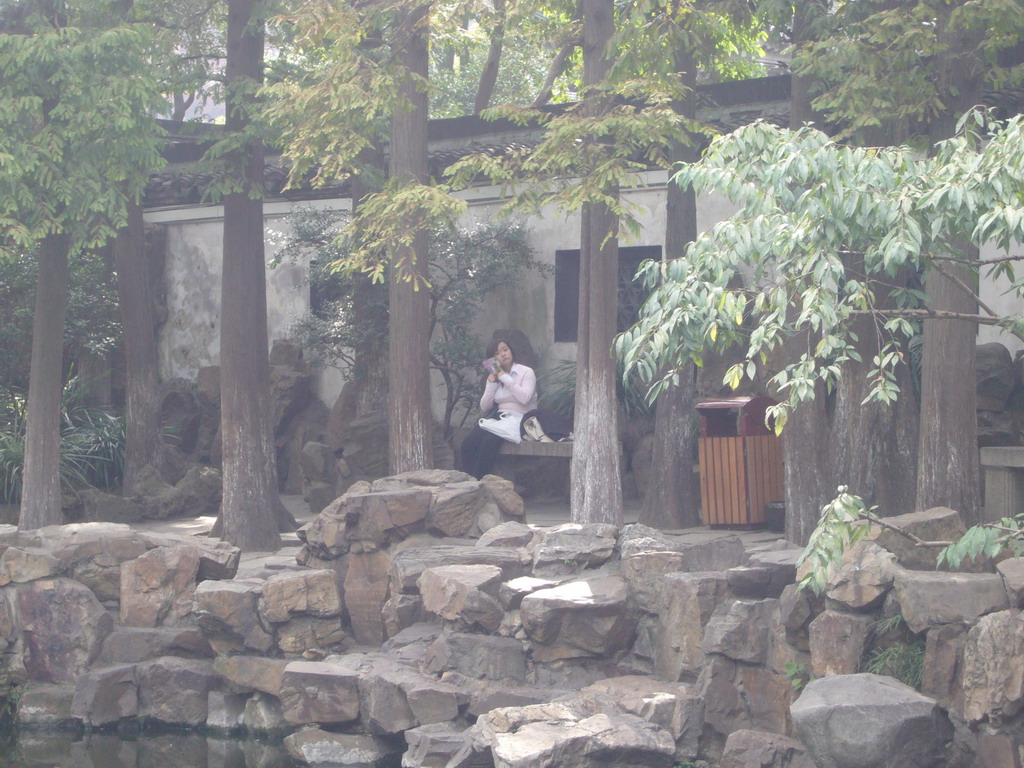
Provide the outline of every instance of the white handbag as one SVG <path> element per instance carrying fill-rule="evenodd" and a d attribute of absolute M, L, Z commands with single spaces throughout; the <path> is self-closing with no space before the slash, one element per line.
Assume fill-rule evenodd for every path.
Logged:
<path fill-rule="evenodd" d="M 499 418 L 481 418 L 478 423 L 480 428 L 499 436 L 503 439 L 518 444 L 521 442 L 520 426 L 523 414 L 512 412 L 501 412 Z"/>

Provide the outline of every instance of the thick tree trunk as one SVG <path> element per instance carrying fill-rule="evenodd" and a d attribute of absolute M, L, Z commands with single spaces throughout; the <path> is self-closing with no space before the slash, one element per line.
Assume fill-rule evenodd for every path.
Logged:
<path fill-rule="evenodd" d="M 790 128 L 797 129 L 806 124 L 821 126 L 821 115 L 811 107 L 813 78 L 793 73 L 791 77 L 790 120 Z M 794 11 L 791 41 L 794 47 L 799 48 L 801 44 L 815 39 L 815 26 L 822 18 L 826 11 L 826 4 L 821 0 L 802 0 L 794 5 Z"/>
<path fill-rule="evenodd" d="M 618 431 L 618 410 L 615 385 L 616 369 L 611 349 L 616 329 L 618 269 L 617 217 L 604 205 L 591 204 L 585 207 L 582 215 L 577 363 L 576 413 L 574 427 L 576 440 L 571 463 L 571 517 L 574 522 L 602 522 L 621 525 L 623 518 Z M 586 0 L 583 4 L 584 26 L 584 86 L 601 84 L 612 66 L 605 52 L 614 31 L 614 6 L 612 0 Z M 595 114 L 604 108 L 602 100 L 589 93 L 585 97 L 586 108 Z"/>
<path fill-rule="evenodd" d="M 494 92 L 502 54 L 504 39 L 506 19 L 506 0 L 494 0 L 494 12 L 498 17 L 498 21 L 491 35 L 487 58 L 484 64 L 478 85 L 474 106 L 474 114 L 478 114 L 487 108 Z"/>
<path fill-rule="evenodd" d="M 227 195 L 224 200 L 224 231 L 221 309 L 221 427 L 223 446 L 223 495 L 219 533 L 223 538 L 246 551 L 279 549 L 278 514 L 282 506 L 278 495 L 275 445 L 270 418 L 273 411 L 270 389 L 262 199 L 263 147 L 254 141 L 235 159 L 242 163 L 245 190 Z M 228 50 L 226 72 L 228 92 L 226 127 L 229 131 L 243 131 L 250 122 L 249 112 L 236 89 L 246 82 L 257 83 L 262 80 L 264 42 L 262 4 L 256 0 L 228 0 Z"/>
<path fill-rule="evenodd" d="M 38 271 L 33 322 L 29 393 L 28 397 L 22 491 L 19 526 L 23 531 L 62 523 L 60 478 L 59 474 L 61 402 L 63 386 L 63 337 L 67 301 L 69 236 L 63 232 L 47 236 L 38 246 Z"/>
<path fill-rule="evenodd" d="M 938 506 L 947 506 L 959 512 L 968 526 L 980 522 L 980 470 L 977 440 L 976 383 L 974 376 L 977 326 L 970 322 L 947 320 L 927 320 L 924 324 L 924 346 L 922 360 L 920 450 L 917 471 L 917 508 L 922 509 Z M 973 314 L 977 312 L 977 302 L 950 278 L 958 278 L 968 284 L 974 277 L 967 269 L 953 267 L 946 270 L 950 277 L 933 270 L 927 277 L 925 287 L 931 308 Z"/>
<path fill-rule="evenodd" d="M 423 222 L 409 222 L 417 231 L 413 246 L 398 249 L 390 254 L 389 293 L 389 469 L 394 473 L 430 468 L 433 462 L 429 367 L 429 292 L 426 288 L 428 233 Z M 408 102 L 410 108 L 395 112 L 392 118 L 389 171 L 392 179 L 425 184 L 427 180 L 427 127 L 428 111 L 427 94 L 417 82 L 404 79 L 398 95 Z M 428 72 L 429 4 L 419 6 L 402 15 L 397 46 L 401 63 L 409 73 L 426 79 Z M 407 265 L 415 280 L 404 280 L 399 274 L 398 264 Z"/>
<path fill-rule="evenodd" d="M 668 388 L 659 396 L 656 406 L 651 478 L 644 494 L 639 522 L 658 528 L 680 528 L 701 525 L 698 476 L 692 471 L 694 459 L 692 451 L 697 439 L 696 412 L 697 390 L 693 364 L 688 364 L 681 373 L 679 385 Z M 669 181 L 666 193 L 666 209 L 665 258 L 681 258 L 687 246 L 697 236 L 696 197 L 692 188 L 685 189 Z M 696 63 L 688 48 L 682 47 L 677 53 L 677 66 L 688 93 L 678 108 L 683 117 L 696 119 Z M 672 161 L 693 163 L 697 158 L 694 147 L 676 142 L 672 149 Z"/>
<path fill-rule="evenodd" d="M 131 491 L 142 468 L 155 462 L 161 447 L 158 362 L 156 330 L 157 326 L 151 289 L 152 283 L 145 251 L 145 236 L 141 204 L 131 203 L 128 210 L 128 224 L 118 234 L 113 246 L 123 331 L 126 374 L 125 406 L 126 453 L 123 485 L 127 493 Z"/>

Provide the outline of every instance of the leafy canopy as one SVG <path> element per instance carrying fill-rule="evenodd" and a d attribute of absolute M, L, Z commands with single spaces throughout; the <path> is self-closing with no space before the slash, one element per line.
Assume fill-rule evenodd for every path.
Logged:
<path fill-rule="evenodd" d="M 969 265 L 990 277 L 1007 277 L 1012 292 L 1023 297 L 1024 281 L 1016 278 L 1013 265 L 1022 256 L 1008 252 L 1024 240 L 1024 117 L 1002 123 L 989 120 L 983 112 L 972 112 L 963 119 L 959 135 L 938 145 L 934 157 L 923 157 L 907 147 L 867 148 L 844 146 L 813 129 L 787 130 L 759 122 L 716 140 L 699 163 L 682 169 L 673 180 L 701 192 L 723 194 L 739 207 L 736 213 L 701 235 L 686 251 L 665 263 L 645 262 L 639 274 L 652 291 L 636 325 L 616 339 L 616 351 L 626 361 L 626 373 L 652 384 L 649 396 L 654 400 L 689 359 L 700 364 L 705 349 L 721 350 L 734 345 L 744 347 L 744 359 L 726 371 L 725 381 L 734 388 L 766 367 L 773 375 L 768 383 L 786 399 L 770 413 L 780 431 L 791 406 L 813 398 L 818 381 L 832 387 L 847 360 L 859 360 L 851 324 L 858 316 L 872 316 L 880 350 L 872 362 L 868 400 L 891 402 L 899 394 L 894 373 L 921 318 L 954 316 L 931 308 L 915 280 L 919 273 L 964 260 L 958 240 L 998 245 L 1008 255 Z M 812 340 L 798 360 L 772 372 L 769 355 L 788 337 L 805 333 Z M 1001 316 L 982 303 L 980 314 L 955 316 L 1017 332 L 1024 333 L 1024 316 Z"/>
<path fill-rule="evenodd" d="M 0 201 L 0 250 L 15 257 L 49 234 L 66 231 L 80 248 L 101 245 L 124 223 L 127 196 L 138 198 L 151 170 L 161 165 L 158 131 L 152 117 L 163 105 L 157 86 L 147 70 L 148 34 L 142 26 L 100 28 L 42 26 L 35 34 L 0 34 Z"/>

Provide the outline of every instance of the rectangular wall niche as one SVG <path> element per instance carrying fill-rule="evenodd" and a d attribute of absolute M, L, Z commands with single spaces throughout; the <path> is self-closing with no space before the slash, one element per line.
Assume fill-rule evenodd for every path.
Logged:
<path fill-rule="evenodd" d="M 578 338 L 578 322 L 580 250 L 557 250 L 555 256 L 555 281 L 554 342 L 576 342 Z M 636 321 L 639 309 L 648 294 L 642 285 L 632 280 L 640 263 L 647 259 L 661 259 L 662 246 L 648 246 L 620 247 L 618 255 L 618 295 L 617 328 L 619 332 L 626 330 Z"/>

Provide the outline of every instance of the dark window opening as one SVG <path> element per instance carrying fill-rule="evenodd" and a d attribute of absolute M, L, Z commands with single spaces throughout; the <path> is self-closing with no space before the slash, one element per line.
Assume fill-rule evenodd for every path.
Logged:
<path fill-rule="evenodd" d="M 555 264 L 554 342 L 576 342 L 578 338 L 578 326 L 580 250 L 556 250 Z M 640 263 L 648 259 L 661 259 L 661 246 L 619 247 L 618 262 L 618 290 L 617 331 L 624 331 L 636 322 L 640 308 L 648 293 L 640 283 L 632 280 Z"/>

